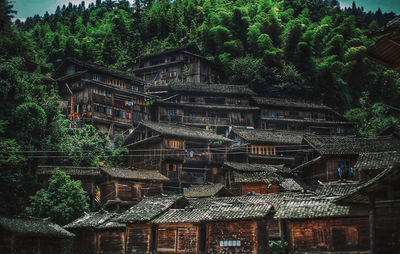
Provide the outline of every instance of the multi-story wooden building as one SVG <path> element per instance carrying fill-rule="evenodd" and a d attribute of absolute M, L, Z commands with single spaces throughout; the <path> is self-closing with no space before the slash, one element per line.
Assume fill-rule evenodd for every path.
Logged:
<path fill-rule="evenodd" d="M 254 120 L 257 114 L 258 108 L 250 105 L 251 96 L 256 94 L 246 86 L 219 84 L 189 83 L 175 82 L 165 86 L 157 86 L 149 88 L 149 94 L 154 94 L 163 98 L 155 103 L 153 108 L 152 117 L 153 121 L 170 123 L 177 123 L 211 129 L 213 129 L 219 134 L 227 134 L 230 126 L 245 126 L 254 127 Z"/>
<path fill-rule="evenodd" d="M 144 82 L 128 73 L 110 69 L 103 66 L 84 62 L 70 58 L 66 58 L 57 70 L 55 75 L 57 79 L 59 92 L 62 102 L 63 109 L 71 121 L 71 127 L 79 127 L 83 124 L 93 124 L 101 131 L 110 134 L 122 132 L 138 124 L 142 120 L 150 119 L 150 111 L 151 97 L 144 94 Z"/>
<path fill-rule="evenodd" d="M 165 188 L 166 191 L 179 192 L 183 191 L 183 188 L 187 188 L 193 184 L 203 184 L 222 177 L 219 170 L 226 158 L 227 147 L 231 140 L 222 136 L 217 135 L 207 130 L 175 124 L 161 123 L 143 121 L 128 138 L 125 142 L 125 146 L 129 148 L 130 153 L 129 162 L 129 166 L 158 170 L 171 180 Z"/>
<path fill-rule="evenodd" d="M 133 67 L 133 73 L 138 77 L 155 84 L 161 84 L 176 80 L 184 81 L 213 83 L 218 77 L 217 66 L 201 55 L 199 48 L 194 44 L 190 44 L 182 47 L 175 48 L 152 54 L 141 56 Z"/>
<path fill-rule="evenodd" d="M 228 137 L 234 141 L 231 146 L 230 153 L 228 156 L 228 160 L 237 162 L 256 163 L 262 163 L 275 165 L 282 164 L 289 166 L 295 165 L 294 164 L 296 152 L 300 146 L 305 133 L 301 132 L 296 132 L 277 130 L 266 130 L 242 128 L 237 127 L 231 130 Z"/>
<path fill-rule="evenodd" d="M 366 56 L 375 61 L 393 70 L 400 72 L 400 39 L 399 35 L 400 27 L 400 16 L 399 16 L 388 22 L 385 26 L 379 30 L 372 33 L 368 34 L 368 37 L 379 37 L 381 38 L 366 50 Z"/>
<path fill-rule="evenodd" d="M 262 129 L 297 131 L 308 132 L 321 135 L 347 135 L 352 133 L 353 124 L 345 119 L 345 118 L 328 106 L 283 99 L 259 97 L 254 96 L 253 101 L 254 105 L 260 108 L 260 113 L 258 121 L 258 127 Z"/>
<path fill-rule="evenodd" d="M 339 180 L 352 180 L 357 181 L 364 180 L 359 170 L 354 170 L 355 164 L 360 154 L 368 152 L 375 152 L 398 151 L 400 148 L 400 142 L 389 137 L 369 138 L 344 137 L 342 136 L 330 137 L 312 136 L 305 136 L 302 144 L 302 148 L 297 155 L 299 160 L 305 162 L 292 170 L 297 172 L 305 182 L 311 185 L 316 185 L 318 181 L 325 182 L 331 182 Z"/>

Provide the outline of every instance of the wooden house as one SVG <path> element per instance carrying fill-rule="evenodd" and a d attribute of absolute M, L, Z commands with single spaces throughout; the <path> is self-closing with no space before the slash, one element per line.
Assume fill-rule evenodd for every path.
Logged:
<path fill-rule="evenodd" d="M 125 234 L 126 236 L 126 253 L 151 253 L 155 252 L 157 248 L 156 246 L 157 228 L 153 226 L 154 225 L 149 222 L 169 209 L 177 209 L 185 207 L 188 205 L 188 201 L 182 196 L 177 195 L 173 196 L 165 196 L 161 196 L 146 198 L 114 219 L 117 222 L 122 223 L 127 225 Z"/>
<path fill-rule="evenodd" d="M 246 86 L 221 84 L 211 84 L 188 82 L 173 82 L 165 86 L 157 86 L 149 88 L 149 94 L 154 94 L 163 98 L 155 102 L 152 111 L 152 120 L 159 122 L 168 122 L 177 123 L 209 129 L 213 129 L 218 134 L 222 134 L 227 135 L 230 126 L 244 126 L 255 127 L 255 118 L 258 112 L 258 108 L 250 105 L 250 100 L 254 92 Z"/>
<path fill-rule="evenodd" d="M 279 169 L 276 167 L 268 165 L 260 164 L 236 163 L 237 162 L 224 162 L 224 169 L 226 170 L 227 180 L 227 184 L 229 188 L 234 195 L 245 195 L 251 192 L 262 194 L 273 193 L 279 192 L 279 188 L 280 182 L 284 179 L 278 173 Z"/>
<path fill-rule="evenodd" d="M 257 127 L 262 129 L 277 130 L 296 131 L 307 132 L 322 135 L 348 135 L 352 133 L 353 123 L 348 122 L 345 118 L 326 105 L 309 103 L 284 99 L 259 97 L 254 96 L 253 101 L 254 105 L 260 108 L 260 113 Z"/>
<path fill-rule="evenodd" d="M 201 223 L 208 211 L 197 209 L 191 207 L 187 207 L 183 209 L 171 209 L 153 220 L 151 221 L 157 226 L 156 241 L 156 249 L 158 254 L 179 253 L 190 253 L 194 254 L 199 253 L 205 253 L 205 228 Z"/>
<path fill-rule="evenodd" d="M 197 82 L 206 82 L 211 83 L 218 79 L 218 72 L 215 64 L 204 57 L 197 46 L 194 44 L 189 44 L 182 47 L 169 49 L 161 52 L 140 56 L 133 68 L 133 73 L 138 77 L 155 84 L 164 84 L 175 80 Z"/>
<path fill-rule="evenodd" d="M 299 165 L 292 170 L 298 173 L 301 179 L 303 179 L 307 184 L 316 185 L 318 181 L 327 182 L 342 180 L 362 180 L 361 175 L 358 171 L 354 170 L 354 166 L 360 153 L 371 152 L 395 151 L 399 150 L 400 142 L 390 137 L 367 138 L 345 137 L 340 136 L 332 137 L 315 136 L 305 136 L 302 144 L 302 148 L 297 155 Z M 303 164 L 299 163 L 303 160 Z"/>
<path fill-rule="evenodd" d="M 75 233 L 76 237 L 74 243 L 74 253 L 87 254 L 98 254 L 102 253 L 119 254 L 123 254 L 125 250 L 125 226 L 124 224 L 111 221 L 113 217 L 117 216 L 117 213 L 109 212 L 102 210 L 101 211 L 88 213 L 63 227 Z"/>
<path fill-rule="evenodd" d="M 391 20 L 383 28 L 368 35 L 370 37 L 381 37 L 373 45 L 368 48 L 365 54 L 369 58 L 393 70 L 400 72 L 400 38 L 399 34 L 400 28 L 400 15 Z"/>
<path fill-rule="evenodd" d="M 39 183 L 41 183 L 44 188 L 47 188 L 49 179 L 52 175 L 54 169 L 58 168 L 63 171 L 70 176 L 73 180 L 77 181 L 77 180 L 81 181 L 83 190 L 88 194 L 91 203 L 91 207 L 94 208 L 100 204 L 100 193 L 99 184 L 103 182 L 103 177 L 102 177 L 100 168 L 96 167 L 86 167 L 64 166 L 57 166 L 43 165 L 39 165 L 35 172 Z"/>
<path fill-rule="evenodd" d="M 247 195 L 248 193 L 265 194 L 269 194 L 288 191 L 291 192 L 305 192 L 312 189 L 299 179 L 289 174 L 289 169 L 281 165 L 252 164 L 232 162 L 225 162 L 223 168 L 226 173 L 226 184 L 233 195 Z"/>
<path fill-rule="evenodd" d="M 296 152 L 299 148 L 305 133 L 286 131 L 278 131 L 241 128 L 233 128 L 228 137 L 234 141 L 231 146 L 230 153 L 228 156 L 229 161 L 243 162 L 247 163 L 272 164 L 278 165 L 279 164 L 283 164 L 291 167 L 295 161 Z"/>
<path fill-rule="evenodd" d="M 395 163 L 400 161 L 400 151 L 389 151 L 387 152 L 361 153 L 358 158 L 354 166 L 355 170 L 360 172 L 362 180 L 370 180 L 376 176 L 384 170 L 390 167 Z"/>
<path fill-rule="evenodd" d="M 101 131 L 110 135 L 117 133 L 121 133 L 137 125 L 142 120 L 150 119 L 150 105 L 152 102 L 152 98 L 144 93 L 144 81 L 141 80 L 128 73 L 107 68 L 103 66 L 89 63 L 70 58 L 66 58 L 63 62 L 57 69 L 55 74 L 58 84 L 58 89 L 62 102 L 62 109 L 71 121 L 71 127 L 80 127 L 84 124 L 93 124 Z"/>
<path fill-rule="evenodd" d="M 368 253 L 369 247 L 368 217 L 364 207 L 352 207 L 344 205 L 338 205 L 333 202 L 334 198 L 321 197 L 315 196 L 296 196 L 285 200 L 281 200 L 280 204 L 275 206 L 276 210 L 274 217 L 279 221 L 281 237 L 282 241 L 287 241 L 289 244 L 289 253 L 345 253 L 353 251 L 352 253 Z"/>
<path fill-rule="evenodd" d="M 336 202 L 341 205 L 344 204 L 352 206 L 363 204 L 368 205 L 369 220 L 370 254 L 383 253 L 399 253 L 400 247 L 400 186 L 398 182 L 400 179 L 400 171 L 399 160 L 388 167 L 370 180 L 337 199 Z M 371 169 L 376 167 L 373 163 Z"/>
<path fill-rule="evenodd" d="M 100 185 L 101 193 L 101 199 L 102 203 L 111 206 L 116 206 L 117 210 L 120 210 L 120 206 L 131 206 L 140 201 L 147 196 L 155 196 L 163 193 L 163 183 L 169 181 L 169 179 L 158 171 L 154 170 L 142 170 L 131 168 L 127 169 L 123 168 L 110 168 L 102 167 L 101 170 L 105 178 L 104 182 Z"/>
<path fill-rule="evenodd" d="M 157 247 L 158 253 L 268 253 L 268 234 L 267 230 L 268 216 L 272 206 L 261 199 L 254 198 L 250 196 L 242 197 L 228 197 L 192 200 L 191 205 L 182 209 L 172 209 L 159 216 L 152 221 L 157 227 Z"/>
<path fill-rule="evenodd" d="M 75 235 L 69 232 L 58 225 L 53 223 L 47 219 L 27 217 L 17 217 L 0 217 L 0 253 L 30 253 L 34 254 L 49 253 L 63 253 L 62 240 L 69 238 L 73 238 Z"/>
<path fill-rule="evenodd" d="M 158 170 L 164 175 L 172 180 L 165 186 L 165 190 L 169 192 L 182 192 L 183 188 L 187 188 L 194 184 L 203 184 L 209 182 L 219 174 L 219 169 L 226 158 L 226 151 L 227 145 L 231 140 L 213 133 L 207 130 L 175 124 L 160 123 L 143 121 L 127 139 L 124 144 L 130 151 L 129 165 L 131 166 Z"/>
<path fill-rule="evenodd" d="M 227 189 L 223 183 L 213 183 L 215 184 L 194 185 L 193 185 L 186 190 L 183 194 L 186 198 L 202 198 L 215 197 L 232 196 L 231 192 Z"/>

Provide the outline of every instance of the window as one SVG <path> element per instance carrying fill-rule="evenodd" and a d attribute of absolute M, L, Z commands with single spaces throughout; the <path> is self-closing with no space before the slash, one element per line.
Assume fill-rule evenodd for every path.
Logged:
<path fill-rule="evenodd" d="M 236 101 L 235 99 L 235 104 L 238 105 L 242 104 L 241 103 L 241 102 L 238 98 Z"/>
<path fill-rule="evenodd" d="M 273 118 L 277 117 L 276 116 L 276 113 L 271 111 L 268 111 L 268 117 Z"/>
<path fill-rule="evenodd" d="M 106 93 L 107 98 L 108 97 L 112 97 L 112 93 L 108 91 Z"/>
<path fill-rule="evenodd" d="M 276 147 L 270 146 L 264 146 L 256 145 L 252 145 L 251 148 L 251 153 L 253 154 L 266 155 L 275 156 L 276 154 Z"/>
<path fill-rule="evenodd" d="M 168 116 L 175 116 L 176 112 L 176 109 L 167 109 L 167 112 Z"/>
<path fill-rule="evenodd" d="M 239 240 L 224 240 L 219 242 L 220 247 L 238 247 L 236 246 L 240 247 L 241 245 L 241 241 Z"/>
<path fill-rule="evenodd" d="M 169 171 L 176 171 L 177 169 L 177 165 L 175 164 L 171 164 L 167 163 L 166 166 L 166 170 Z"/>
<path fill-rule="evenodd" d="M 338 135 L 339 134 L 343 134 L 344 132 L 344 128 L 342 127 L 338 127 L 337 130 Z"/>
<path fill-rule="evenodd" d="M 93 80 L 97 81 L 101 81 L 100 77 L 101 76 L 97 74 L 93 74 Z"/>
<path fill-rule="evenodd" d="M 340 178 L 345 178 L 353 176 L 356 172 L 350 167 L 350 162 L 348 161 L 339 161 L 338 163 L 338 167 L 337 171 L 339 179 Z"/>
<path fill-rule="evenodd" d="M 172 56 L 170 59 L 171 63 L 172 62 L 176 61 L 176 56 Z"/>
<path fill-rule="evenodd" d="M 106 108 L 106 111 L 107 115 L 112 115 L 112 108 Z"/>
<path fill-rule="evenodd" d="M 182 147 L 182 141 L 178 140 L 169 140 L 168 143 L 168 148 L 175 149 L 183 148 Z"/>

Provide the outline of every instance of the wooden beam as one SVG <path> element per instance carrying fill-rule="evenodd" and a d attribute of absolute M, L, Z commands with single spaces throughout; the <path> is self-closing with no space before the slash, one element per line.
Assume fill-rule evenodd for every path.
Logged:
<path fill-rule="evenodd" d="M 371 193 L 368 197 L 369 205 L 369 223 L 370 247 L 370 253 L 372 254 L 376 254 L 376 219 L 375 200 L 375 196 L 372 194 Z"/>
<path fill-rule="evenodd" d="M 394 39 L 389 39 L 388 41 L 395 45 L 400 47 L 400 43 L 396 41 L 392 40 Z"/>

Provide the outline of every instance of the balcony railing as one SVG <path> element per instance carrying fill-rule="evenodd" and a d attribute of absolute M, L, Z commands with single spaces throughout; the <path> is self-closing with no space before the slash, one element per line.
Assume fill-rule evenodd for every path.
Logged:
<path fill-rule="evenodd" d="M 184 160 L 184 159 L 186 155 L 184 150 L 180 149 L 166 149 L 165 151 L 165 155 L 166 159 L 177 160 Z"/>
<path fill-rule="evenodd" d="M 177 72 L 175 71 L 171 71 L 173 72 L 162 72 L 161 75 L 161 79 L 167 79 L 176 78 L 177 76 Z"/>

